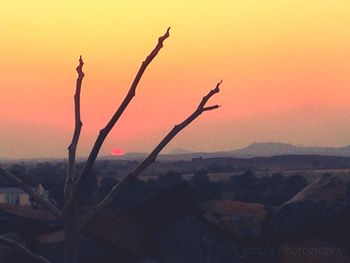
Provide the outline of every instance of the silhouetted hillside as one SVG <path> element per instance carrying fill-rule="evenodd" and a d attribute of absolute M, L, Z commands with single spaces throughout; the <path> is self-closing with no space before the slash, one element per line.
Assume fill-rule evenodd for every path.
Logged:
<path fill-rule="evenodd" d="M 312 155 L 335 156 L 350 157 L 350 145 L 342 147 L 311 147 L 297 146 L 290 144 L 274 142 L 269 143 L 254 143 L 240 149 L 229 151 L 207 152 L 195 152 L 184 149 L 175 149 L 169 154 L 161 154 L 158 158 L 158 160 L 168 161 L 183 160 L 190 160 L 194 158 L 203 158 L 226 157 L 246 158 L 259 157 L 268 157 L 282 155 Z M 102 159 L 112 159 L 135 160 L 140 160 L 146 158 L 148 153 L 137 152 L 133 153 L 127 153 L 122 156 L 106 156 Z"/>

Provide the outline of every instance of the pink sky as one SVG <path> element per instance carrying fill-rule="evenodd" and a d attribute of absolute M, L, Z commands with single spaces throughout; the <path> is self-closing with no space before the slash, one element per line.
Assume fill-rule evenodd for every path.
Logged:
<path fill-rule="evenodd" d="M 164 151 L 181 148 L 197 151 L 231 150 L 254 142 L 276 141 L 307 145 L 337 146 L 350 144 L 350 91 L 350 44 L 349 17 L 350 5 L 348 1 L 291 0 L 283 1 L 190 1 L 145 1 L 136 5 L 134 1 L 119 3 L 115 1 L 102 1 L 91 3 L 67 0 L 55 3 L 40 1 L 18 4 L 10 2 L 3 5 L 4 15 L 0 19 L 3 42 L 0 47 L 1 94 L 0 101 L 0 158 L 65 157 L 73 128 L 73 98 L 76 75 L 75 69 L 80 54 L 84 55 L 86 76 L 84 80 L 82 94 L 82 116 L 84 124 L 78 155 L 87 155 L 98 133 L 124 97 L 140 64 L 169 25 L 173 27 L 164 47 L 144 75 L 134 100 L 112 132 L 101 151 L 102 155 L 110 154 L 112 149 L 119 148 L 126 152 L 151 150 L 168 131 L 194 110 L 200 99 L 223 78 L 222 91 L 212 101 L 223 106 L 218 110 L 205 114 L 178 136 Z"/>

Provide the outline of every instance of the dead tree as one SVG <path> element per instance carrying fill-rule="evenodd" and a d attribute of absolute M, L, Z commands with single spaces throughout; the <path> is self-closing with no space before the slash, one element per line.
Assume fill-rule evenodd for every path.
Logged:
<path fill-rule="evenodd" d="M 84 76 L 83 67 L 84 63 L 81 56 L 76 70 L 78 74 L 74 99 L 75 121 L 75 126 L 71 143 L 68 148 L 68 163 L 65 184 L 63 192 L 64 196 L 64 207 L 62 212 L 54 205 L 44 199 L 15 175 L 0 167 L 0 174 L 6 177 L 24 190 L 30 196 L 59 219 L 63 221 L 63 226 L 65 237 L 63 247 L 63 257 L 64 263 L 78 263 L 79 244 L 78 240 L 80 233 L 82 233 L 91 221 L 115 200 L 120 190 L 132 180 L 139 176 L 144 170 L 154 162 L 159 154 L 168 143 L 181 131 L 203 113 L 209 111 L 219 108 L 219 105 L 215 105 L 207 106 L 207 103 L 212 96 L 219 92 L 221 81 L 207 95 L 203 97 L 198 106 L 184 121 L 179 124 L 174 126 L 170 131 L 144 160 L 131 172 L 112 188 L 103 200 L 84 215 L 80 217 L 79 210 L 80 206 L 79 201 L 79 193 L 84 182 L 89 175 L 100 150 L 106 138 L 129 104 L 135 95 L 138 84 L 148 66 L 157 55 L 163 46 L 163 42 L 169 37 L 169 32 L 170 28 L 168 28 L 164 35 L 159 38 L 156 46 L 142 63 L 132 83 L 126 96 L 111 118 L 103 129 L 101 129 L 89 155 L 81 174 L 75 173 L 76 152 L 82 126 L 80 111 L 80 96 L 82 84 Z M 38 262 L 49 262 L 48 260 L 34 254 L 20 244 L 6 238 L 0 237 L 0 244 L 6 245 Z"/>

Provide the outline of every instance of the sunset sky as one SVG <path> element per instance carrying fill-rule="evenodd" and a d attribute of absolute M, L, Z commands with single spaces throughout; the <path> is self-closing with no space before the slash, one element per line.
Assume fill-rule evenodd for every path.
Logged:
<path fill-rule="evenodd" d="M 102 156 L 118 148 L 128 152 L 150 151 L 174 125 L 180 122 L 193 111 L 201 99 L 222 78 L 222 91 L 211 101 L 223 106 L 218 110 L 206 113 L 185 130 L 166 148 L 165 152 L 178 148 L 199 151 L 232 150 L 254 142 L 267 142 L 276 141 L 309 146 L 342 146 L 350 143 L 350 0 L 295 0 L 159 1 L 103 1 L 43 1 L 1 1 L 0 22 L 1 41 L 0 48 L 0 158 L 65 157 L 74 126 L 73 98 L 79 54 L 83 56 L 85 77 L 81 96 L 83 128 L 78 151 L 81 157 L 88 153 L 99 131 L 109 119 L 127 92 L 135 74 L 141 63 L 155 45 L 159 36 L 171 25 L 171 34 L 164 47 L 146 71 L 138 87 L 136 96 L 110 135 L 101 151 Z"/>

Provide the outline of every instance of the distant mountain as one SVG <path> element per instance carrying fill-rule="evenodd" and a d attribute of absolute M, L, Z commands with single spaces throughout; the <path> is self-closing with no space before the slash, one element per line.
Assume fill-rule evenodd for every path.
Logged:
<path fill-rule="evenodd" d="M 299 147 L 295 146 L 291 144 L 277 143 L 253 143 L 246 147 L 241 149 L 236 150 L 229 152 L 233 155 L 242 156 L 265 156 L 282 155 L 293 154 L 299 150 Z"/>
<path fill-rule="evenodd" d="M 195 152 L 184 149 L 180 148 L 176 148 L 174 149 L 169 153 L 172 154 L 192 154 Z"/>
<path fill-rule="evenodd" d="M 350 146 L 338 147 L 312 147 L 298 146 L 286 143 L 270 142 L 269 143 L 264 142 L 260 143 L 254 143 L 240 149 L 230 151 L 210 152 L 193 152 L 183 149 L 175 149 L 169 154 L 162 154 L 156 159 L 164 161 L 185 160 L 190 160 L 196 158 L 232 157 L 242 158 L 261 157 L 265 157 L 287 155 L 312 155 L 333 156 L 350 157 Z M 107 156 L 104 158 L 112 159 L 137 160 L 141 160 L 147 157 L 148 153 L 128 153 L 124 155 L 116 157 Z"/>
<path fill-rule="evenodd" d="M 118 156 L 106 156 L 103 158 L 112 159 L 110 158 L 115 159 L 134 160 L 141 160 L 147 157 L 147 153 L 139 152 L 131 152 L 129 153 L 125 153 L 124 155 Z"/>
<path fill-rule="evenodd" d="M 217 157 L 242 158 L 263 157 L 267 157 L 289 155 L 310 155 L 329 156 L 350 157 L 350 145 L 342 147 L 313 147 L 297 146 L 292 144 L 275 142 L 263 142 L 259 143 L 254 143 L 243 148 L 230 151 L 206 152 L 193 152 L 185 149 L 177 148 L 173 150 L 168 154 L 160 154 L 156 160 L 165 161 L 189 160 L 203 158 L 213 158 Z M 100 160 L 133 160 L 140 161 L 147 157 L 149 153 L 141 152 L 132 152 L 119 156 L 114 156 L 108 155 L 99 157 Z M 42 158 L 20 159 L 16 159 L 0 158 L 0 162 L 5 163 L 32 162 L 36 163 L 39 162 L 43 162 L 64 161 L 64 159 L 54 158 Z M 82 161 L 86 160 L 86 157 L 79 157 L 77 160 Z"/>
<path fill-rule="evenodd" d="M 291 144 L 275 142 L 263 142 L 259 143 L 255 143 L 251 144 L 246 147 L 239 149 L 231 151 L 227 151 L 206 153 L 196 153 L 179 155 L 178 157 L 182 156 L 183 158 L 188 157 L 196 158 L 200 157 L 204 158 L 221 157 L 238 157 L 242 158 L 259 157 L 264 157 L 286 155 L 312 155 L 333 156 L 350 157 L 350 145 L 342 147 L 312 147 L 298 146 Z"/>
<path fill-rule="evenodd" d="M 288 155 L 316 155 L 339 156 L 350 156 L 350 146 L 340 147 L 312 147 L 296 146 L 291 144 L 277 143 L 254 143 L 242 149 L 235 150 L 230 152 L 230 155 L 240 157 L 256 157 L 265 156 Z"/>

